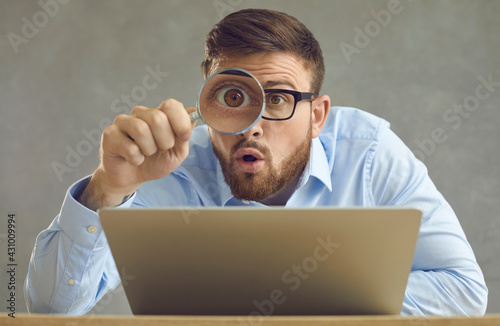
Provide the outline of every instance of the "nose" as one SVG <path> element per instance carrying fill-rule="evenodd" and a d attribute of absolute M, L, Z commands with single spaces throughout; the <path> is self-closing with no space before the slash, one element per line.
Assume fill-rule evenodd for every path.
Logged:
<path fill-rule="evenodd" d="M 258 139 L 262 137 L 263 133 L 262 122 L 263 124 L 263 119 L 260 119 L 254 126 L 247 131 L 239 135 L 240 138 L 253 139 Z"/>

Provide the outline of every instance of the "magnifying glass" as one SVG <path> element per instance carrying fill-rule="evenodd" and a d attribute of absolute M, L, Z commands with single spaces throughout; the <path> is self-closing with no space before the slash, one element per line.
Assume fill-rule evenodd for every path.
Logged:
<path fill-rule="evenodd" d="M 265 108 L 265 93 L 260 83 L 254 76 L 244 69 L 238 68 L 228 68 L 214 72 L 208 77 L 202 85 L 198 96 L 197 111 L 190 113 L 191 121 L 200 119 L 213 129 L 221 134 L 232 135 L 240 134 L 245 132 L 252 128 L 261 118 Z"/>

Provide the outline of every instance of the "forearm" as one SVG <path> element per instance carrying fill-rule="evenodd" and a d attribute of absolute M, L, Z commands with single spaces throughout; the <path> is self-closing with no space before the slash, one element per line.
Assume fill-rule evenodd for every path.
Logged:
<path fill-rule="evenodd" d="M 473 252 L 457 219 L 449 205 L 441 198 L 442 203 L 440 207 L 435 209 L 433 216 L 425 216 L 420 231 L 420 235 L 416 248 L 412 269 L 409 279 L 402 314 L 430 315 L 453 315 L 480 316 L 484 314 L 486 309 L 488 292 L 481 269 L 476 260 Z"/>
<path fill-rule="evenodd" d="M 459 271 L 449 270 L 425 271 L 412 271 L 409 278 L 404 300 L 401 314 L 406 315 L 413 315 L 430 316 L 434 315 L 449 316 L 453 315 L 480 316 L 484 315 L 487 304 L 487 297 L 488 291 L 482 279 L 482 276 L 475 273 L 468 275 Z"/>
<path fill-rule="evenodd" d="M 24 289 L 27 308 L 30 313 L 52 313 L 74 315 L 81 315 L 90 310 L 109 289 L 116 287 L 120 281 L 116 271 L 112 271 L 112 258 L 108 249 L 103 247 L 96 249 L 91 249 L 69 240 L 63 231 L 44 231 L 37 241 L 30 263 Z M 104 274 L 108 277 L 103 283 L 101 279 Z"/>
<path fill-rule="evenodd" d="M 423 214 L 411 272 L 403 305 L 402 314 L 427 315 L 465 315 L 472 316 L 485 314 L 487 299 L 487 290 L 483 275 L 456 215 L 452 208 L 435 186 L 428 175 L 426 168 L 392 132 L 386 132 L 386 142 L 381 141 L 371 171 L 373 195 L 376 205 L 401 206 L 419 208 Z M 391 162 L 388 168 L 387 161 Z"/>
<path fill-rule="evenodd" d="M 74 199 L 73 195 L 81 191 L 87 184 L 85 179 L 70 188 L 59 215 L 45 231 L 41 232 L 37 238 L 30 262 L 29 269 L 25 285 L 25 297 L 29 312 L 48 313 L 82 314 L 89 310 L 106 292 L 119 284 L 119 276 L 115 266 L 97 214 L 81 205 Z"/>

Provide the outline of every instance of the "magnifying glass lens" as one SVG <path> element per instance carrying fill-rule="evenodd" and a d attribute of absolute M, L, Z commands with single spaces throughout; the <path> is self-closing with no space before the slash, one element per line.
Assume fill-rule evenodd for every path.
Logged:
<path fill-rule="evenodd" d="M 199 112 L 205 122 L 212 128 L 219 132 L 226 134 L 235 134 L 247 131 L 251 127 L 260 119 L 264 106 L 264 93 L 260 84 L 252 75 L 240 69 L 229 69 L 218 72 L 205 81 L 205 83 L 200 92 L 199 99 Z"/>

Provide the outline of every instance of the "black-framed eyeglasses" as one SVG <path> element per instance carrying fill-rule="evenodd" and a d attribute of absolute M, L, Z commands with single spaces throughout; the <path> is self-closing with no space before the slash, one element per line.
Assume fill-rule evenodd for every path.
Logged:
<path fill-rule="evenodd" d="M 280 89 L 266 89 L 264 90 L 266 101 L 266 106 L 262 118 L 267 120 L 280 121 L 291 119 L 294 114 L 297 103 L 304 100 L 312 101 L 313 97 L 317 97 L 318 95 L 314 93 L 304 92 L 300 92 L 292 90 Z"/>

